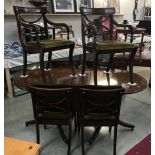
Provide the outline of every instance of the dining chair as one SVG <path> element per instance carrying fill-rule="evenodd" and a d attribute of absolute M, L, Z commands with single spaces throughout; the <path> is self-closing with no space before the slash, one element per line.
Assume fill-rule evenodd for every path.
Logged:
<path fill-rule="evenodd" d="M 72 123 L 72 114 L 71 110 L 72 94 L 72 89 L 68 87 L 69 88 L 59 87 L 60 88 L 52 87 L 48 87 L 41 85 L 42 86 L 37 85 L 35 86 L 31 86 L 30 89 L 32 99 L 33 111 L 36 127 L 37 144 L 38 143 L 40 143 L 40 132 L 39 125 L 41 124 L 46 125 L 50 124 L 53 125 L 57 125 L 58 128 L 60 132 L 61 136 L 66 143 L 68 143 L 68 148 L 67 155 L 70 155 L 71 143 Z M 69 127 L 68 134 L 68 140 L 66 137 L 63 130 L 62 125 L 66 125 Z"/>
<path fill-rule="evenodd" d="M 50 21 L 47 15 L 48 12 L 46 7 L 41 7 L 37 8 L 27 7 L 13 6 L 13 8 L 15 15 L 17 23 L 19 37 L 21 45 L 23 49 L 23 73 L 24 77 L 26 75 L 27 63 L 27 54 L 34 54 L 39 53 L 40 64 L 40 68 L 42 72 L 44 69 L 44 53 L 48 52 L 48 60 L 46 68 L 47 69 L 50 67 L 51 63 L 52 56 L 52 52 L 55 51 L 65 49 L 69 49 L 69 61 L 72 68 L 72 73 L 73 77 L 75 75 L 73 65 L 73 59 L 72 61 L 73 52 L 75 44 L 74 42 L 69 40 L 69 34 L 70 30 L 68 25 L 64 23 L 55 23 L 54 21 Z M 55 31 L 56 27 L 61 27 L 65 29 L 66 29 L 67 36 L 65 40 L 61 38 L 59 39 L 55 37 Z M 41 26 L 38 24 L 42 23 Z"/>
<path fill-rule="evenodd" d="M 109 58 L 108 63 L 106 67 L 106 72 L 109 72 L 110 69 L 112 64 L 114 55 L 117 53 L 129 52 L 130 53 L 129 60 L 130 58 L 129 65 L 129 69 L 130 83 L 133 84 L 133 76 L 132 78 L 133 70 L 132 61 L 135 55 L 137 50 L 137 46 L 134 44 L 115 40 L 114 34 L 115 30 L 115 26 L 126 27 L 128 27 L 131 32 L 131 34 L 133 30 L 131 26 L 126 24 L 119 24 L 114 20 L 113 16 L 115 13 L 115 8 L 85 8 L 81 7 L 80 9 L 81 17 L 81 26 L 82 34 L 83 54 L 83 65 L 81 73 L 81 77 L 85 75 L 85 71 L 86 57 L 87 53 L 94 53 L 94 74 L 95 78 L 97 76 L 98 56 L 102 54 L 106 54 L 110 55 Z"/>
<path fill-rule="evenodd" d="M 81 98 L 82 96 L 80 107 L 79 121 L 81 133 L 81 139 L 82 151 L 82 155 L 85 155 L 84 146 L 84 127 L 87 126 L 94 126 L 98 129 L 96 130 L 100 130 L 102 126 L 105 126 L 114 127 L 114 132 L 113 151 L 113 155 L 116 155 L 116 151 L 117 131 L 117 127 L 119 122 L 119 118 L 121 105 L 121 100 L 122 96 L 124 93 L 124 89 L 120 86 L 106 86 L 108 87 L 99 86 L 101 87 L 95 86 L 91 88 L 81 88 L 80 90 Z M 92 143 L 93 142 L 89 143 L 92 144 Z"/>

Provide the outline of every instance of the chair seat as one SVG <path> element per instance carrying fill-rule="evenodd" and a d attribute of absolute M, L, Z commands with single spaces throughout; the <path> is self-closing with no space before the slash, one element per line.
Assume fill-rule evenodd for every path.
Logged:
<path fill-rule="evenodd" d="M 65 46 L 74 45 L 74 42 L 69 40 L 59 39 L 43 39 L 45 40 L 40 40 L 40 44 L 43 50 L 44 48 L 45 50 L 48 49 L 53 49 L 53 50 L 58 47 Z M 33 48 L 33 52 L 36 48 L 37 51 L 35 52 L 38 52 L 37 45 L 37 41 L 31 41 L 26 44 L 26 48 L 31 51 Z"/>
<path fill-rule="evenodd" d="M 98 41 L 96 42 L 96 46 L 97 50 L 123 50 L 126 49 L 124 50 L 128 49 L 132 49 L 137 47 L 137 45 L 131 43 L 116 41 L 109 40 L 105 41 Z"/>

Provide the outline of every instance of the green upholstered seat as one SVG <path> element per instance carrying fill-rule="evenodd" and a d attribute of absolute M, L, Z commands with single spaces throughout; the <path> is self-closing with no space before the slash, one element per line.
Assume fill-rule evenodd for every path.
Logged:
<path fill-rule="evenodd" d="M 56 40 L 58 39 L 43 39 L 45 40 L 40 40 L 40 44 L 43 50 L 44 49 L 48 49 L 62 46 L 74 44 L 74 42 L 69 40 L 60 39 Z M 27 48 L 36 47 L 37 47 L 37 41 L 31 41 L 27 43 L 26 46 Z"/>
<path fill-rule="evenodd" d="M 125 42 L 117 41 L 110 40 L 106 41 L 96 41 L 96 49 L 99 50 L 113 50 L 117 49 L 121 50 L 122 48 L 122 50 L 127 49 L 132 49 L 136 47 L 138 47 L 134 44 Z"/>

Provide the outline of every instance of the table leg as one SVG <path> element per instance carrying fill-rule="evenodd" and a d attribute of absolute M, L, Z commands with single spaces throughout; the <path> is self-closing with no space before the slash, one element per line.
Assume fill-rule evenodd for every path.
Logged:
<path fill-rule="evenodd" d="M 5 74 L 7 87 L 7 96 L 9 97 L 13 97 L 13 90 L 11 81 L 11 77 L 9 68 L 5 68 Z"/>
<path fill-rule="evenodd" d="M 119 121 L 119 125 L 126 127 L 131 128 L 132 132 L 134 130 L 135 126 L 131 124 L 124 122 L 120 120 Z"/>
<path fill-rule="evenodd" d="M 68 141 L 64 133 L 63 129 L 61 125 L 57 125 L 57 127 L 59 131 L 61 137 L 63 141 L 67 144 L 68 144 Z"/>
<path fill-rule="evenodd" d="M 96 127 L 95 129 L 95 133 L 94 131 L 93 135 L 89 140 L 89 145 L 91 145 L 97 137 L 99 134 L 101 127 L 100 125 L 99 127 Z"/>

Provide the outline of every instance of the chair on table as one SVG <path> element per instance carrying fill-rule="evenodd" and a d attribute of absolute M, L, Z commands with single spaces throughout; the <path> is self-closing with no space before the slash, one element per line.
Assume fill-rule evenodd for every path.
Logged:
<path fill-rule="evenodd" d="M 36 8 L 26 7 L 13 6 L 14 13 L 15 13 L 20 41 L 23 49 L 23 73 L 24 77 L 26 75 L 27 63 L 27 54 L 34 54 L 39 53 L 40 64 L 40 68 L 42 72 L 44 69 L 44 53 L 49 52 L 48 55 L 48 60 L 46 70 L 50 67 L 51 62 L 52 54 L 53 51 L 65 49 L 69 49 L 69 59 L 72 70 L 73 76 L 75 75 L 72 60 L 73 52 L 75 44 L 74 42 L 69 40 L 69 32 L 70 30 L 67 24 L 63 23 L 55 23 L 47 18 L 47 8 L 45 7 Z M 64 27 L 62 28 L 66 29 L 67 35 L 67 39 L 56 39 L 55 36 L 55 27 L 59 27 Z M 41 21 L 43 25 L 39 26 L 39 24 Z M 52 29 L 52 34 L 50 33 L 51 31 Z"/>
<path fill-rule="evenodd" d="M 98 56 L 101 54 L 109 54 L 109 61 L 106 68 L 106 72 L 109 72 L 113 59 L 114 54 L 117 53 L 129 52 L 130 53 L 129 60 L 130 58 L 129 64 L 130 82 L 133 83 L 132 74 L 133 72 L 132 61 L 135 55 L 137 50 L 137 46 L 131 43 L 128 43 L 114 40 L 114 26 L 127 27 L 132 31 L 133 31 L 132 27 L 129 25 L 122 24 L 118 24 L 113 18 L 113 14 L 115 13 L 115 8 L 80 8 L 81 17 L 82 33 L 83 53 L 83 62 L 82 73 L 80 73 L 84 76 L 86 60 L 86 52 L 90 53 L 94 53 L 94 73 L 95 77 L 97 76 Z"/>
<path fill-rule="evenodd" d="M 31 86 L 30 88 L 32 100 L 33 110 L 36 127 L 37 141 L 37 143 L 40 143 L 40 136 L 39 125 L 41 124 L 46 125 L 50 124 L 54 125 L 58 125 L 57 126 L 63 139 L 67 144 L 68 142 L 68 150 L 67 155 L 71 154 L 70 153 L 71 145 L 72 122 L 71 104 L 72 98 L 72 89 L 70 88 L 58 87 L 60 88 L 54 87 L 39 86 L 35 85 L 37 86 Z M 68 125 L 69 129 L 68 134 L 68 141 L 65 135 L 61 126 L 62 125 Z"/>
<path fill-rule="evenodd" d="M 94 86 L 94 87 L 86 89 L 85 88 L 81 88 L 80 91 L 82 98 L 82 100 L 80 106 L 81 107 L 79 121 L 81 133 L 81 139 L 82 151 L 82 155 L 86 154 L 85 153 L 84 148 L 84 127 L 87 126 L 94 126 L 98 128 L 98 133 L 102 126 L 107 126 L 114 127 L 114 134 L 113 151 L 113 155 L 116 155 L 116 148 L 117 132 L 117 128 L 119 121 L 120 110 L 121 104 L 121 100 L 122 96 L 124 93 L 124 88 L 123 90 L 121 86 L 109 86 L 105 87 L 101 86 Z M 90 144 L 92 144 L 92 141 L 90 141 Z M 96 138 L 95 136 L 94 139 Z"/>

